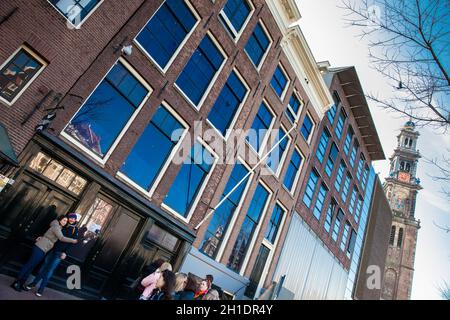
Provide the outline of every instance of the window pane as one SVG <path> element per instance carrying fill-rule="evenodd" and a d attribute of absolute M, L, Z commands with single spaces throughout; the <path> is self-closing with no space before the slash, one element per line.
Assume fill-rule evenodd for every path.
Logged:
<path fill-rule="evenodd" d="M 138 81 L 121 63 L 117 63 L 84 104 L 64 130 L 68 134 L 77 140 L 88 149 L 101 157 L 107 153 L 118 136 L 136 109 L 142 102 L 145 96 L 148 92 Z M 133 94 L 136 90 L 143 93 L 138 98 Z"/>
<path fill-rule="evenodd" d="M 228 19 L 231 23 L 238 34 L 241 30 L 251 10 L 249 5 L 246 0 L 228 0 L 223 9 L 224 12 Z"/>
<path fill-rule="evenodd" d="M 185 163 L 182 164 L 181 168 L 172 185 L 164 201 L 164 203 L 184 217 L 187 217 L 194 201 L 202 185 L 205 178 L 208 174 L 211 168 L 212 162 L 211 160 L 212 156 L 203 146 L 198 143 L 195 143 L 191 150 L 190 155 Z"/>
<path fill-rule="evenodd" d="M 0 96 L 9 102 L 12 102 L 15 97 L 21 92 L 34 76 L 34 75 L 44 66 L 40 63 L 24 49 L 20 49 L 16 55 L 6 63 L 0 71 Z"/>
<path fill-rule="evenodd" d="M 281 224 L 282 218 L 283 220 L 284 210 L 277 204 L 276 204 L 272 213 L 272 215 L 266 230 L 265 237 L 270 243 L 274 244 L 277 237 L 278 231 Z"/>
<path fill-rule="evenodd" d="M 131 151 L 120 170 L 123 173 L 141 187 L 146 190 L 150 188 L 169 156 L 177 142 L 172 140 L 172 133 L 176 130 L 185 129 L 182 125 L 173 115 L 168 112 L 164 106 L 160 106 L 147 127 Z"/>
<path fill-rule="evenodd" d="M 233 71 L 229 77 L 225 85 L 210 112 L 208 118 L 217 130 L 218 129 L 224 136 L 227 129 L 229 129 L 234 117 L 246 94 L 247 90 L 244 85 Z"/>
<path fill-rule="evenodd" d="M 301 130 L 302 135 L 307 142 L 311 134 L 313 126 L 313 123 L 311 119 L 308 115 L 305 115 L 305 117 L 302 125 Z"/>
<path fill-rule="evenodd" d="M 300 167 L 302 158 L 301 157 L 301 156 L 297 150 L 294 150 L 293 154 L 291 159 L 283 182 L 284 184 L 288 189 L 288 190 L 292 190 L 293 189 L 293 185 L 294 183 Z"/>
<path fill-rule="evenodd" d="M 246 139 L 248 140 L 250 144 L 254 147 L 255 150 L 259 152 L 261 145 L 268 130 L 272 122 L 273 116 L 268 109 L 266 105 L 262 103 L 254 120 L 252 126 L 251 135 L 248 135 Z"/>
<path fill-rule="evenodd" d="M 204 37 L 204 38 L 189 60 L 185 67 L 176 81 L 177 85 L 190 100 L 193 104 L 198 105 L 200 101 L 221 65 L 224 60 L 223 56 L 219 50 L 212 41 L 208 35 Z"/>
<path fill-rule="evenodd" d="M 284 91 L 288 81 L 280 66 L 277 66 L 271 81 L 271 85 L 279 97 L 281 97 Z"/>
<path fill-rule="evenodd" d="M 260 23 L 258 23 L 255 28 L 246 45 L 245 50 L 254 64 L 254 65 L 258 67 L 270 43 L 269 39 L 262 27 Z"/>
<path fill-rule="evenodd" d="M 68 20 L 72 22 L 74 25 L 78 25 L 95 7 L 101 0 L 49 0 L 62 14 L 66 16 Z"/>
<path fill-rule="evenodd" d="M 248 177 L 247 180 L 241 183 L 240 185 L 215 211 L 212 218 L 200 247 L 202 252 L 213 258 L 217 255 L 217 251 L 226 232 L 232 217 L 235 213 L 244 192 L 245 188 L 249 181 Z M 248 172 L 247 168 L 242 164 L 238 162 L 234 167 L 221 198 L 222 199 L 236 186 L 238 182 L 242 180 Z"/>
<path fill-rule="evenodd" d="M 155 61 L 164 69 L 167 64 L 188 34 L 194 26 L 197 20 L 185 2 L 181 0 L 166 0 L 150 20 L 144 28 L 138 35 L 136 40 Z"/>

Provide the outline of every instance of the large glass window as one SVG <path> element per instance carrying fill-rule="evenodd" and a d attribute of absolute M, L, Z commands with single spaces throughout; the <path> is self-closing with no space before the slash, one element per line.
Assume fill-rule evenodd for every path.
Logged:
<path fill-rule="evenodd" d="M 248 55 L 255 66 L 259 67 L 263 59 L 264 55 L 265 55 L 270 44 L 270 39 L 263 28 L 260 22 L 256 26 L 245 47 L 245 51 Z"/>
<path fill-rule="evenodd" d="M 235 272 L 239 272 L 242 266 L 253 235 L 264 211 L 267 202 L 269 198 L 269 192 L 260 184 L 258 184 L 248 210 L 245 217 L 228 261 L 227 266 Z"/>
<path fill-rule="evenodd" d="M 163 69 L 166 67 L 186 37 L 194 27 L 197 21 L 196 17 L 191 10 L 186 2 L 182 0 L 166 0 L 160 7 L 137 36 L 136 40 L 141 48 Z"/>
<path fill-rule="evenodd" d="M 362 197 L 358 197 L 358 199 L 355 215 L 355 222 L 358 223 L 359 223 L 359 221 L 361 213 L 363 202 L 363 201 Z"/>
<path fill-rule="evenodd" d="M 324 228 L 328 234 L 330 232 L 333 218 L 334 214 L 335 211 L 337 206 L 337 202 L 333 199 L 331 199 L 331 200 L 328 207 L 324 224 Z"/>
<path fill-rule="evenodd" d="M 247 178 L 247 182 L 243 182 L 239 186 L 215 211 L 212 218 L 200 247 L 200 250 L 210 257 L 215 258 L 224 236 L 226 233 L 231 220 L 237 209 L 244 193 L 247 183 L 251 179 Z M 242 163 L 238 162 L 233 169 L 230 177 L 226 185 L 221 198 L 222 199 L 236 186 L 238 182 L 242 180 L 248 172 L 248 170 Z"/>
<path fill-rule="evenodd" d="M 334 165 L 335 162 L 339 152 L 337 147 L 335 143 L 333 142 L 331 146 L 328 158 L 325 169 L 326 174 L 327 174 L 330 178 L 332 173 Z"/>
<path fill-rule="evenodd" d="M 276 240 L 281 223 L 283 219 L 285 212 L 282 207 L 278 204 L 276 204 L 272 213 L 272 215 L 266 230 L 265 237 L 271 244 L 274 244 Z"/>
<path fill-rule="evenodd" d="M 365 189 L 367 181 L 367 180 L 369 173 L 369 167 L 366 165 L 364 169 L 363 176 L 362 175 L 361 185 L 363 189 Z"/>
<path fill-rule="evenodd" d="M 303 199 L 304 204 L 309 208 L 311 204 L 314 194 L 315 190 L 318 180 L 319 177 L 315 170 L 312 170 L 309 177 L 304 194 Z"/>
<path fill-rule="evenodd" d="M 270 127 L 274 117 L 265 104 L 266 103 L 262 103 L 254 120 L 251 128 L 251 132 L 246 138 L 252 147 L 258 152 L 259 152 L 262 145 L 264 139 Z"/>
<path fill-rule="evenodd" d="M 182 165 L 181 168 L 164 200 L 164 204 L 166 205 L 179 214 L 186 218 L 189 214 L 191 208 L 203 184 L 206 177 L 210 171 L 214 161 L 213 155 L 207 151 L 205 147 L 199 143 L 197 141 L 192 148 L 189 156 Z"/>
<path fill-rule="evenodd" d="M 327 112 L 327 117 L 329 121 L 331 126 L 333 125 L 335 116 L 337 111 L 337 106 L 338 105 L 334 104 L 333 105 Z"/>
<path fill-rule="evenodd" d="M 73 25 L 78 26 L 102 0 L 49 0 Z"/>
<path fill-rule="evenodd" d="M 344 161 L 341 160 L 340 164 L 336 177 L 334 185 L 337 192 L 338 191 L 341 189 L 341 186 L 344 174 L 346 169 L 346 165 L 345 165 Z"/>
<path fill-rule="evenodd" d="M 249 17 L 252 8 L 247 0 L 228 0 L 220 14 L 220 18 L 225 24 L 225 26 L 234 38 L 236 38 L 243 28 L 245 23 Z"/>
<path fill-rule="evenodd" d="M 324 128 L 321 135 L 318 147 L 316 153 L 316 155 L 320 163 L 322 163 L 326 152 L 328 143 L 330 138 L 330 134 L 326 128 Z"/>
<path fill-rule="evenodd" d="M 44 63 L 29 52 L 30 51 L 22 47 L 0 70 L 0 97 L 10 103 L 14 102 L 14 101 L 25 88 L 38 74 L 44 68 Z"/>
<path fill-rule="evenodd" d="M 282 164 L 283 158 L 287 150 L 290 138 L 288 136 L 284 137 L 287 133 L 281 128 L 279 128 L 276 133 L 276 137 L 274 142 L 273 143 L 274 146 L 277 143 L 281 140 L 281 141 L 275 149 L 268 155 L 267 162 L 268 167 L 275 173 L 279 172 L 278 171 L 278 167 L 279 169 Z"/>
<path fill-rule="evenodd" d="M 327 187 L 323 184 L 321 184 L 316 201 L 313 212 L 313 214 L 319 221 L 320 219 L 321 213 L 322 211 L 326 196 L 327 192 Z"/>
<path fill-rule="evenodd" d="M 157 110 L 152 119 L 133 148 L 123 164 L 120 171 L 141 188 L 148 191 L 155 181 L 163 166 L 167 160 L 181 134 L 185 128 L 180 121 L 175 118 L 162 104 Z M 178 136 L 172 136 L 175 131 Z"/>
<path fill-rule="evenodd" d="M 274 74 L 270 83 L 272 87 L 280 98 L 282 97 L 287 86 L 288 80 L 287 76 L 285 74 L 282 69 L 280 65 L 279 64 L 275 70 Z"/>
<path fill-rule="evenodd" d="M 351 176 L 347 174 L 342 191 L 341 196 L 342 201 L 345 203 L 347 199 L 348 194 L 350 186 L 351 178 Z"/>
<path fill-rule="evenodd" d="M 351 229 L 350 237 L 348 242 L 346 254 L 349 259 L 350 257 L 353 252 L 355 246 L 357 234 L 354 229 Z"/>
<path fill-rule="evenodd" d="M 355 187 L 353 189 L 349 205 L 349 213 L 352 214 L 353 214 L 354 209 L 356 204 L 358 192 L 358 190 L 355 185 Z"/>
<path fill-rule="evenodd" d="M 291 122 L 292 123 L 296 122 L 295 121 L 299 116 L 300 111 L 302 106 L 302 104 L 295 94 L 292 94 L 289 103 L 286 108 L 285 113 L 287 117 Z"/>
<path fill-rule="evenodd" d="M 363 170 L 365 162 L 365 158 L 363 154 L 361 152 L 360 157 L 358 162 L 358 166 L 356 176 L 358 180 L 361 180 L 361 177 Z"/>
<path fill-rule="evenodd" d="M 344 216 L 343 210 L 339 209 L 335 219 L 335 222 L 333 227 L 332 238 L 334 242 L 336 242 L 338 238 L 342 220 L 343 220 Z"/>
<path fill-rule="evenodd" d="M 283 183 L 286 188 L 292 192 L 294 187 L 294 183 L 299 173 L 299 171 L 302 160 L 301 154 L 295 149 L 294 150 L 284 178 Z"/>
<path fill-rule="evenodd" d="M 176 84 L 190 101 L 197 107 L 208 89 L 224 61 L 225 57 L 214 43 L 210 36 L 206 35 L 203 39 L 198 47 L 194 52 L 176 81 Z"/>
<path fill-rule="evenodd" d="M 350 147 L 351 146 L 351 142 L 353 138 L 354 134 L 353 130 L 349 125 L 346 136 L 343 149 L 344 149 L 344 153 L 348 156 Z"/>
<path fill-rule="evenodd" d="M 307 114 L 306 114 L 300 131 L 305 140 L 308 141 L 311 135 L 314 125 L 314 124 L 309 115 Z"/>
<path fill-rule="evenodd" d="M 208 119 L 217 130 L 219 130 L 224 137 L 227 129 L 229 129 L 240 106 L 243 102 L 248 90 L 234 71 L 230 75 L 226 83 L 211 110 L 208 116 Z"/>
<path fill-rule="evenodd" d="M 102 158 L 106 155 L 136 110 L 143 102 L 149 92 L 138 80 L 121 62 L 117 62 L 115 65 L 102 81 L 65 128 L 64 132 L 77 141 L 90 151 Z"/>
<path fill-rule="evenodd" d="M 344 252 L 346 248 L 347 242 L 348 237 L 350 232 L 351 227 L 348 221 L 345 224 L 343 233 L 341 239 L 340 249 Z"/>
<path fill-rule="evenodd" d="M 355 140 L 354 144 L 353 145 L 349 161 L 352 168 L 354 167 L 356 159 L 357 152 L 359 147 L 359 143 Z"/>
<path fill-rule="evenodd" d="M 338 140 L 342 139 L 341 138 L 344 125 L 345 121 L 347 117 L 344 111 L 345 110 L 341 110 L 338 120 L 335 130 L 335 133 Z"/>

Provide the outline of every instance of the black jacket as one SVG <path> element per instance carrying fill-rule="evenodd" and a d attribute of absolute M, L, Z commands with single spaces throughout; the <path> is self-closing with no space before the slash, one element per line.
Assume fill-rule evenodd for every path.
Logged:
<path fill-rule="evenodd" d="M 63 235 L 70 238 L 74 239 L 78 239 L 78 228 L 74 225 L 66 225 L 62 230 Z M 71 244 L 59 241 L 57 241 L 52 249 L 56 252 L 65 252 L 70 248 Z"/>

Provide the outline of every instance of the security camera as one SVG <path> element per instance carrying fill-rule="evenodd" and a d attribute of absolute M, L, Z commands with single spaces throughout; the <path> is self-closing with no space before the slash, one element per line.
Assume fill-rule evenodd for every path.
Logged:
<path fill-rule="evenodd" d="M 121 52 L 127 56 L 130 56 L 132 53 L 133 46 L 131 45 L 127 45 L 129 46 L 124 46 L 121 51 L 123 51 Z"/>

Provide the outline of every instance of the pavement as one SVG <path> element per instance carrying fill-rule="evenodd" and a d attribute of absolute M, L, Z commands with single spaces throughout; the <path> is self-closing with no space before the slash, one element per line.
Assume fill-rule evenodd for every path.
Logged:
<path fill-rule="evenodd" d="M 40 297 L 36 297 L 34 289 L 27 291 L 18 292 L 12 289 L 10 286 L 14 279 L 8 276 L 0 274 L 0 300 L 82 300 L 79 298 L 50 288 L 46 288 L 43 295 Z"/>

